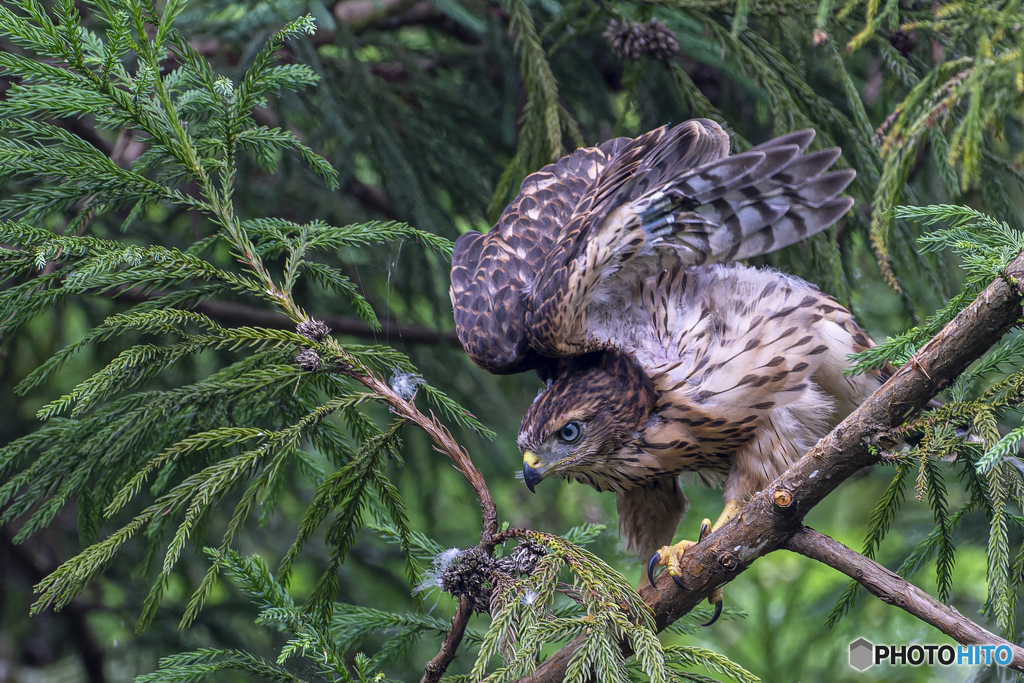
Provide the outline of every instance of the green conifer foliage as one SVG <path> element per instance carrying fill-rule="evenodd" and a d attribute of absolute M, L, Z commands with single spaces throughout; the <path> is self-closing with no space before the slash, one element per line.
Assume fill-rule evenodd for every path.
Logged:
<path fill-rule="evenodd" d="M 1024 10 L 1016 0 L 938 4 L 869 0 L 676 0 L 670 3 L 541 0 L 299 3 L 0 0 L 0 334 L 7 415 L 0 415 L 0 524 L 14 545 L 60 530 L 63 511 L 75 511 L 79 545 L 37 584 L 33 613 L 62 609 L 108 576 L 148 590 L 130 606 L 140 632 L 174 619 L 210 640 L 152 647 L 165 657 L 139 680 L 169 683 L 235 674 L 278 681 L 370 681 L 417 676 L 453 622 L 430 605 L 451 593 L 461 614 L 481 613 L 465 632 L 449 680 L 513 681 L 534 673 L 541 658 L 568 641 L 582 639 L 568 666 L 568 681 L 759 680 L 726 655 L 691 643 L 706 612 L 690 614 L 662 638 L 601 526 L 585 525 L 554 536 L 567 516 L 554 505 L 528 510 L 513 491 L 515 406 L 529 402 L 530 380 L 485 378 L 451 347 L 447 273 L 453 238 L 493 221 L 527 174 L 576 147 L 701 115 L 723 123 L 740 151 L 771 135 L 813 126 L 819 147 L 842 145 L 859 205 L 841 225 L 761 261 L 808 278 L 853 308 L 875 332 L 893 335 L 856 358 L 858 372 L 904 364 L 1024 250 L 1021 193 Z M 887 457 L 877 506 L 863 521 L 865 556 L 883 558 L 887 534 L 905 524 L 916 541 L 897 559 L 902 576 L 933 570 L 940 600 L 955 599 L 957 559 L 974 550 L 985 558 L 984 616 L 1010 640 L 1016 633 L 1024 552 L 1024 467 L 1021 463 L 1024 340 L 1007 338 L 955 382 L 941 406 L 902 427 L 910 446 Z M 228 590 L 238 590 L 258 613 L 250 641 L 210 635 Z M 912 486 L 930 521 L 914 524 L 901 509 Z M 830 624 L 855 607 L 860 588 L 852 583 L 835 604 Z M 517 515 L 545 525 L 536 531 L 511 525 Z M 790 671 L 754 671 L 773 681 Z M 414 331 L 434 346 L 405 341 Z M 725 622 L 744 616 L 729 606 Z"/>

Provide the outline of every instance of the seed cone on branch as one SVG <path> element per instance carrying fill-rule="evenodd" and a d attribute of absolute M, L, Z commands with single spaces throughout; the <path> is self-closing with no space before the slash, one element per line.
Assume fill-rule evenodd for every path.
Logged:
<path fill-rule="evenodd" d="M 493 558 L 477 546 L 454 554 L 439 556 L 435 563 L 437 585 L 456 598 L 469 597 L 473 610 L 477 612 L 489 612 L 493 589 L 501 580 L 531 574 L 536 568 L 539 561 L 547 552 L 543 546 L 532 541 L 524 540 L 507 557 Z"/>
<path fill-rule="evenodd" d="M 297 333 L 313 341 L 320 342 L 324 341 L 330 333 L 331 329 L 323 322 L 318 320 L 310 319 L 299 323 L 296 327 Z"/>
<path fill-rule="evenodd" d="M 604 33 L 613 51 L 621 57 L 638 61 L 643 54 L 648 53 L 662 61 L 667 61 L 680 52 L 678 41 L 674 33 L 663 23 L 653 18 L 645 24 L 626 20 L 611 19 Z"/>
<path fill-rule="evenodd" d="M 305 349 L 295 356 L 295 362 L 302 370 L 313 371 L 319 368 L 321 363 L 320 357 L 314 349 Z"/>

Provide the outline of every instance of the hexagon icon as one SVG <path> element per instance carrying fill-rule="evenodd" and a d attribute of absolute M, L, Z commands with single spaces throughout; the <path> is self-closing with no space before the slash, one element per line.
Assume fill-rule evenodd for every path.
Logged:
<path fill-rule="evenodd" d="M 851 666 L 859 671 L 863 671 L 873 665 L 873 652 L 874 648 L 873 644 L 863 638 L 860 638 L 850 644 L 849 662 Z"/>

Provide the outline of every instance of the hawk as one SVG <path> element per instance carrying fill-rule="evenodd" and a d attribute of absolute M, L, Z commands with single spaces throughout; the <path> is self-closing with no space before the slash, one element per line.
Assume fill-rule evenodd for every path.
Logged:
<path fill-rule="evenodd" d="M 547 384 L 524 416 L 518 438 L 525 482 L 530 489 L 546 477 L 563 477 L 616 493 L 621 533 L 629 547 L 649 560 L 647 577 L 662 564 L 682 589 L 678 559 L 694 542 L 669 543 L 689 504 L 676 476 L 689 470 L 724 489 L 724 508 L 712 530 L 731 518 L 751 495 L 762 489 L 878 387 L 878 375 L 846 376 L 847 356 L 873 345 L 845 308 L 807 282 L 784 273 L 741 265 L 738 261 L 787 246 L 827 228 L 849 211 L 854 200 L 841 194 L 855 176 L 854 170 L 828 171 L 840 154 L 839 149 L 805 152 L 815 136 L 813 129 L 778 137 L 741 154 L 731 155 L 728 135 L 714 121 L 699 119 L 576 151 L 524 179 L 520 193 L 488 234 L 469 232 L 458 238 L 453 253 L 450 290 L 458 336 L 474 363 L 494 374 L 535 370 Z"/>

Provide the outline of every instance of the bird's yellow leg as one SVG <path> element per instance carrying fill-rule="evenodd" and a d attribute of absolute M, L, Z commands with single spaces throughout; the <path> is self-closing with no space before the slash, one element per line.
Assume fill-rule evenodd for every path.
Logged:
<path fill-rule="evenodd" d="M 671 546 L 663 546 L 651 559 L 648 565 L 648 577 L 651 583 L 654 583 L 653 571 L 656 566 L 666 566 L 669 574 L 678 587 L 683 590 L 689 590 L 682 581 L 681 559 L 685 552 L 730 520 L 742 507 L 743 501 L 736 499 L 726 501 L 722 512 L 712 527 L 710 519 L 704 519 L 701 525 L 700 533 L 697 541 L 683 540 Z M 703 626 L 709 626 L 715 622 L 721 614 L 723 597 L 723 589 L 717 588 L 709 598 L 709 603 L 715 606 L 715 613 L 711 620 Z"/>
<path fill-rule="evenodd" d="M 656 566 L 666 566 L 669 574 L 678 587 L 683 590 L 689 590 L 681 580 L 682 572 L 680 564 L 684 553 L 705 538 L 711 531 L 711 521 L 705 518 L 702 522 L 698 541 L 682 540 L 671 546 L 662 546 L 651 558 L 648 565 L 648 577 L 652 584 L 654 583 L 653 571 Z"/>
<path fill-rule="evenodd" d="M 725 505 L 719 517 L 711 529 L 711 531 L 716 531 L 738 513 L 744 504 L 742 500 L 732 499 L 725 502 Z"/>

